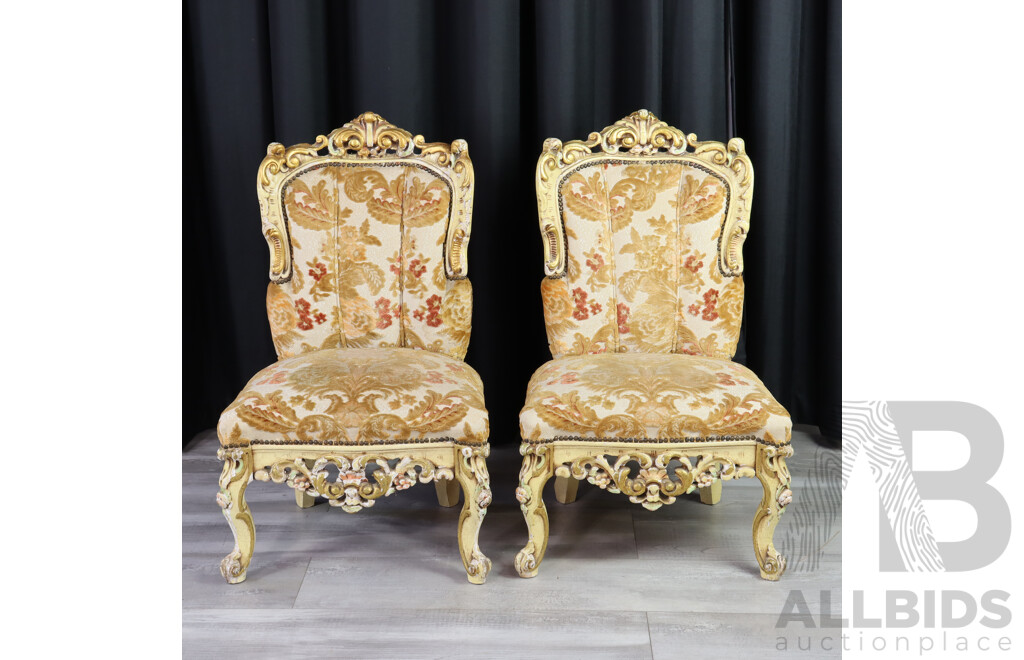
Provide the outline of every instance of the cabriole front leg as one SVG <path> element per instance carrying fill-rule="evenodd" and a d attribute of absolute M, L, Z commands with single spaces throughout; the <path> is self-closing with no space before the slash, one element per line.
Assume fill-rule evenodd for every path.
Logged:
<path fill-rule="evenodd" d="M 463 447 L 458 450 L 455 472 L 455 476 L 463 490 L 464 502 L 458 525 L 458 537 L 461 556 L 470 582 L 476 584 L 484 584 L 493 563 L 481 552 L 478 543 L 479 530 L 492 499 L 492 495 L 485 458 L 489 455 L 489 444 L 478 447 Z"/>
<path fill-rule="evenodd" d="M 244 581 L 254 548 L 254 525 L 244 496 L 249 480 L 253 473 L 253 460 L 250 448 L 221 448 L 218 452 L 218 457 L 225 462 L 219 481 L 220 490 L 217 495 L 217 500 L 231 528 L 235 541 L 234 550 L 222 560 L 220 566 L 221 573 L 228 583 L 235 584 Z"/>
<path fill-rule="evenodd" d="M 542 444 L 537 445 L 526 443 L 521 445 L 520 452 L 524 457 L 520 475 L 520 481 L 516 494 L 528 528 L 529 536 L 527 544 L 515 557 L 515 568 L 521 577 L 528 578 L 536 576 L 547 547 L 549 528 L 548 517 L 542 497 L 545 483 L 555 473 L 548 454 L 550 446 Z"/>
<path fill-rule="evenodd" d="M 755 463 L 755 473 L 763 486 L 763 496 L 753 523 L 753 540 L 755 552 L 763 579 L 775 581 L 783 574 L 786 566 L 785 558 L 777 552 L 773 544 L 773 535 L 780 518 L 786 507 L 792 500 L 791 481 L 785 458 L 794 454 L 791 446 L 778 447 L 758 445 Z"/>

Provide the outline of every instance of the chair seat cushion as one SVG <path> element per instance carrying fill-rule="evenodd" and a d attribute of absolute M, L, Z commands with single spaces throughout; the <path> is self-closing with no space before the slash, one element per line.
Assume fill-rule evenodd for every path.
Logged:
<path fill-rule="evenodd" d="M 217 431 L 222 445 L 281 444 L 354 445 L 456 441 L 466 444 L 483 444 L 488 438 L 488 415 L 485 407 L 481 377 L 466 363 L 431 351 L 402 348 L 342 348 L 319 350 L 276 362 L 257 373 L 221 415 Z"/>
<path fill-rule="evenodd" d="M 635 353 L 610 353 L 561 357 L 548 362 L 537 370 L 529 383 L 525 405 L 520 414 L 521 433 L 525 441 L 542 441 L 604 439 L 625 441 L 690 442 L 725 440 L 747 440 L 776 445 L 789 444 L 792 424 L 789 415 L 752 371 L 730 360 L 681 354 Z"/>

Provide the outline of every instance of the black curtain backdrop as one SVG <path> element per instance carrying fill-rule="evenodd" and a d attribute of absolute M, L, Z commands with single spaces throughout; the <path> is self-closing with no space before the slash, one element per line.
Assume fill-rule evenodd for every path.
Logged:
<path fill-rule="evenodd" d="M 744 138 L 755 172 L 755 194 L 745 254 L 746 307 L 739 359 L 757 372 L 798 423 L 819 425 L 827 436 L 838 437 L 841 357 L 840 302 L 840 1 L 775 0 L 771 2 L 661 1 L 415 1 L 377 0 L 334 2 L 189 0 L 184 7 L 184 288 L 183 442 L 216 424 L 219 414 L 257 370 L 275 361 L 264 304 L 269 257 L 261 231 L 255 187 L 256 172 L 269 142 L 309 142 L 369 109 L 431 142 L 466 138 L 476 170 L 474 221 L 469 260 L 475 295 L 474 329 L 467 360 L 483 377 L 493 444 L 518 443 L 518 413 L 531 372 L 548 359 L 539 287 L 543 272 L 534 187 L 534 169 L 544 138 L 581 139 L 641 107 L 700 139 Z"/>

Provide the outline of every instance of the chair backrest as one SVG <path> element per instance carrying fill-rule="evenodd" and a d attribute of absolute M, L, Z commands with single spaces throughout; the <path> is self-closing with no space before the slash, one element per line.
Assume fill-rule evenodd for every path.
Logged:
<path fill-rule="evenodd" d="M 465 140 L 430 144 L 369 111 L 326 136 L 320 134 L 314 143 L 288 147 L 273 142 L 259 170 L 257 185 L 264 232 L 272 257 L 266 305 L 278 358 L 326 348 L 361 347 L 407 347 L 424 349 L 463 358 L 468 347 L 473 293 L 468 278 L 467 250 L 471 228 L 474 175 Z"/>
<path fill-rule="evenodd" d="M 542 287 L 545 320 L 552 356 L 606 352 L 673 352 L 731 358 L 737 347 L 743 307 L 742 246 L 747 231 L 754 175 L 741 138 L 727 142 L 697 141 L 696 137 L 669 126 L 646 110 L 640 110 L 582 141 L 546 140 L 537 166 L 536 179 L 540 226 L 545 248 L 545 276 Z"/>

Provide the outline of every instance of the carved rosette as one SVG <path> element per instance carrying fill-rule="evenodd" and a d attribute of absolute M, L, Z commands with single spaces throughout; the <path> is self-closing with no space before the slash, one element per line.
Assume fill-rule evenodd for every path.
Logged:
<path fill-rule="evenodd" d="M 553 138 L 546 139 L 536 169 L 536 185 L 540 226 L 545 252 L 545 274 L 549 277 L 562 277 L 566 271 L 566 251 L 564 227 L 558 202 L 560 184 L 564 173 L 573 166 L 589 160 L 630 157 L 677 157 L 681 162 L 690 161 L 699 163 L 723 175 L 729 182 L 731 201 L 721 230 L 718 259 L 720 270 L 724 276 L 740 276 L 743 271 L 742 246 L 749 228 L 749 213 L 753 187 L 753 171 L 742 140 L 734 137 L 726 144 L 714 141 L 698 141 L 696 134 L 686 134 L 660 120 L 647 110 L 641 109 L 598 132 L 591 133 L 586 141 L 575 140 L 566 142 Z"/>
<path fill-rule="evenodd" d="M 322 456 L 309 468 L 302 458 L 281 460 L 264 469 L 255 472 L 254 477 L 260 480 L 282 483 L 311 495 L 325 497 L 331 506 L 339 506 L 348 513 L 355 513 L 372 506 L 377 499 L 411 487 L 417 483 L 427 483 L 436 479 L 455 479 L 452 467 L 437 466 L 430 460 L 420 458 L 402 457 L 392 468 L 387 457 L 375 454 L 364 454 L 353 457 L 341 456 Z M 331 482 L 329 473 L 329 465 L 337 469 L 337 477 Z M 377 465 L 367 477 L 367 469 L 370 464 Z"/>
<path fill-rule="evenodd" d="M 431 171 L 451 181 L 454 192 L 445 243 L 445 271 L 448 279 L 462 279 L 468 275 L 467 248 L 471 232 L 474 172 L 466 141 L 459 138 L 450 144 L 425 142 L 423 135 L 415 135 L 390 123 L 375 112 L 366 112 L 327 135 L 319 135 L 312 144 L 303 143 L 287 147 L 279 143 L 271 143 L 259 168 L 257 187 L 264 233 L 271 254 L 270 279 L 281 284 L 292 279 L 291 246 L 282 208 L 282 188 L 295 171 L 314 162 L 364 162 L 406 160 L 426 165 Z"/>
<path fill-rule="evenodd" d="M 755 549 L 763 577 L 770 580 L 776 580 L 785 572 L 786 560 L 774 547 L 772 540 L 776 526 L 787 505 L 792 502 L 791 477 L 785 459 L 793 454 L 793 446 L 787 445 L 782 447 L 764 446 L 758 448 L 755 468 L 764 492 L 759 509 L 754 518 L 753 533 Z"/>
<path fill-rule="evenodd" d="M 612 456 L 612 460 L 605 454 L 578 458 L 570 463 L 558 466 L 555 470 L 555 476 L 585 480 L 609 492 L 626 494 L 631 502 L 640 504 L 647 509 L 653 511 L 664 505 L 674 503 L 679 495 L 692 492 L 699 487 L 708 487 L 715 481 L 754 476 L 754 467 L 737 464 L 728 458 L 711 455 L 702 455 L 695 463 L 683 451 L 673 450 L 656 454 L 644 452 L 627 452 Z M 635 461 L 639 467 L 634 477 L 629 464 Z M 679 465 L 670 469 L 670 462 L 679 460 Z"/>

